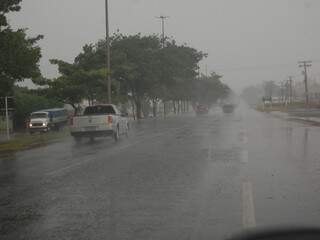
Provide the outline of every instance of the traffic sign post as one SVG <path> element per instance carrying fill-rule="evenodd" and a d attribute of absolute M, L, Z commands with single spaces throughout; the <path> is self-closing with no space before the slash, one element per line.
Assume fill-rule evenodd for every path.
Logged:
<path fill-rule="evenodd" d="M 0 100 L 1 100 L 0 105 L 0 109 L 5 111 L 6 126 L 6 130 L 7 140 L 10 140 L 10 130 L 9 115 L 9 111 L 13 111 L 14 109 L 14 104 L 13 97 L 9 97 L 7 96 L 5 97 L 1 97 Z"/>
<path fill-rule="evenodd" d="M 5 107 L 6 111 L 5 109 L 6 113 L 6 125 L 7 139 L 10 140 L 10 133 L 9 120 L 8 105 L 8 97 L 5 97 Z"/>

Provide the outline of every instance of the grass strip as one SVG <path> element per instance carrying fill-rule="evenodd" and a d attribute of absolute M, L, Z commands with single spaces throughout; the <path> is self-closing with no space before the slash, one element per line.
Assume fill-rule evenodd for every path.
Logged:
<path fill-rule="evenodd" d="M 27 149 L 39 146 L 42 146 L 54 141 L 57 141 L 64 138 L 69 135 L 69 131 L 66 127 L 65 129 L 58 131 L 54 131 L 46 133 L 36 133 L 32 135 L 28 133 L 17 133 L 12 139 L 8 141 L 0 142 L 0 152 L 7 152 L 18 151 Z"/>

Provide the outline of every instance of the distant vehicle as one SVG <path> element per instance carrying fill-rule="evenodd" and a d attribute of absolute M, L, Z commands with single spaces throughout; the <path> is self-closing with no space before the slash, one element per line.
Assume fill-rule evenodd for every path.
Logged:
<path fill-rule="evenodd" d="M 199 115 L 203 115 L 208 114 L 209 110 L 209 108 L 205 105 L 199 104 L 196 108 L 196 114 Z"/>
<path fill-rule="evenodd" d="M 224 104 L 222 107 L 224 113 L 232 113 L 234 111 L 235 107 L 235 105 L 233 104 Z"/>
<path fill-rule="evenodd" d="M 82 116 L 77 116 L 73 117 L 71 124 L 71 134 L 77 142 L 85 137 L 89 138 L 93 141 L 95 137 L 104 137 L 111 136 L 117 141 L 122 134 L 128 135 L 129 127 L 128 119 L 127 118 L 128 114 L 121 114 L 115 105 L 109 104 L 100 104 L 102 105 L 97 105 L 86 107 Z"/>
<path fill-rule="evenodd" d="M 36 132 L 47 132 L 51 130 L 51 129 L 58 130 L 65 125 L 68 121 L 68 113 L 66 109 L 61 108 L 57 108 L 55 109 L 46 109 L 31 113 L 30 115 L 29 130 L 30 134 L 32 134 Z"/>

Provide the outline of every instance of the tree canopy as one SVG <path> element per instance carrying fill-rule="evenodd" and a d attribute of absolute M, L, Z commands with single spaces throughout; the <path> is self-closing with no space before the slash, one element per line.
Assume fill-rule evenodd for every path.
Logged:
<path fill-rule="evenodd" d="M 20 5 L 19 5 L 22 0 L 1 0 L 0 5 L 0 30 L 2 26 L 3 27 L 4 27 L 8 26 L 8 22 L 6 16 L 7 13 L 15 11 L 19 11 L 21 9 Z"/>
<path fill-rule="evenodd" d="M 210 106 L 214 103 L 220 98 L 223 98 L 231 94 L 231 91 L 227 85 L 224 84 L 219 80 L 223 77 L 215 73 L 211 73 L 210 76 L 201 75 L 201 77 L 196 81 L 194 81 L 193 89 L 194 95 L 194 100 L 202 104 L 206 104 L 206 105 Z"/>
<path fill-rule="evenodd" d="M 107 93 L 106 76 L 111 73 L 112 83 L 112 98 L 114 103 L 125 102 L 130 100 L 135 104 L 137 117 L 140 119 L 143 105 L 147 107 L 147 102 L 170 101 L 182 101 L 205 102 L 210 105 L 227 92 L 228 88 L 220 82 L 221 76 L 214 74 L 208 77 L 198 77 L 199 63 L 206 55 L 202 52 L 190 47 L 186 45 L 179 45 L 173 40 L 167 40 L 164 48 L 160 39 L 157 35 L 150 35 L 144 36 L 140 34 L 130 35 L 125 35 L 118 33 L 111 38 L 111 72 L 107 73 L 106 68 L 106 40 L 100 40 L 95 44 L 85 45 L 80 53 L 75 59 L 73 63 L 68 63 L 61 60 L 51 60 L 51 63 L 57 65 L 61 75 L 57 78 L 45 82 L 49 87 L 47 91 L 60 100 L 72 105 L 86 98 L 91 104 L 95 101 L 103 102 L 107 101 Z"/>
<path fill-rule="evenodd" d="M 34 37 L 27 37 L 25 29 L 13 30 L 8 24 L 6 16 L 10 11 L 19 11 L 20 7 L 19 4 L 22 0 L 1 0 L 0 5 L 0 95 L 6 95 L 13 94 L 13 87 L 15 82 L 24 80 L 25 79 L 35 79 L 40 77 L 41 75 L 39 68 L 39 63 L 41 56 L 41 48 L 35 44 L 44 37 L 41 35 Z"/>

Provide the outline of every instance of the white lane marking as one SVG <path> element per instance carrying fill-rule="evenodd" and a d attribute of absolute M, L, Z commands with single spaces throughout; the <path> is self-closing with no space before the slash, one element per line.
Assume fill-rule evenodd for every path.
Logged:
<path fill-rule="evenodd" d="M 239 133 L 242 134 L 246 134 L 246 130 L 242 127 L 241 126 L 240 131 Z"/>
<path fill-rule="evenodd" d="M 241 162 L 244 163 L 248 163 L 249 160 L 248 151 L 244 149 L 244 150 L 241 151 Z"/>
<path fill-rule="evenodd" d="M 66 171 L 71 168 L 81 165 L 90 161 L 91 161 L 91 159 L 89 160 L 84 160 L 74 164 L 58 169 L 50 172 L 46 173 L 47 176 L 52 176 L 59 175 L 59 174 L 64 172 L 65 171 Z"/>
<path fill-rule="evenodd" d="M 209 145 L 208 152 L 208 160 L 211 161 L 212 159 L 212 145 Z"/>
<path fill-rule="evenodd" d="M 248 143 L 248 139 L 246 130 L 242 128 L 241 128 L 239 132 L 239 136 L 240 140 L 243 144 L 247 144 Z"/>
<path fill-rule="evenodd" d="M 256 223 L 254 206 L 252 184 L 249 182 L 243 182 L 242 187 L 242 194 L 243 214 L 243 219 L 242 217 L 243 223 L 243 227 L 246 228 L 252 228 L 256 227 Z"/>
<path fill-rule="evenodd" d="M 245 134 L 242 139 L 242 142 L 245 144 L 249 143 L 248 142 L 248 138 Z"/>

